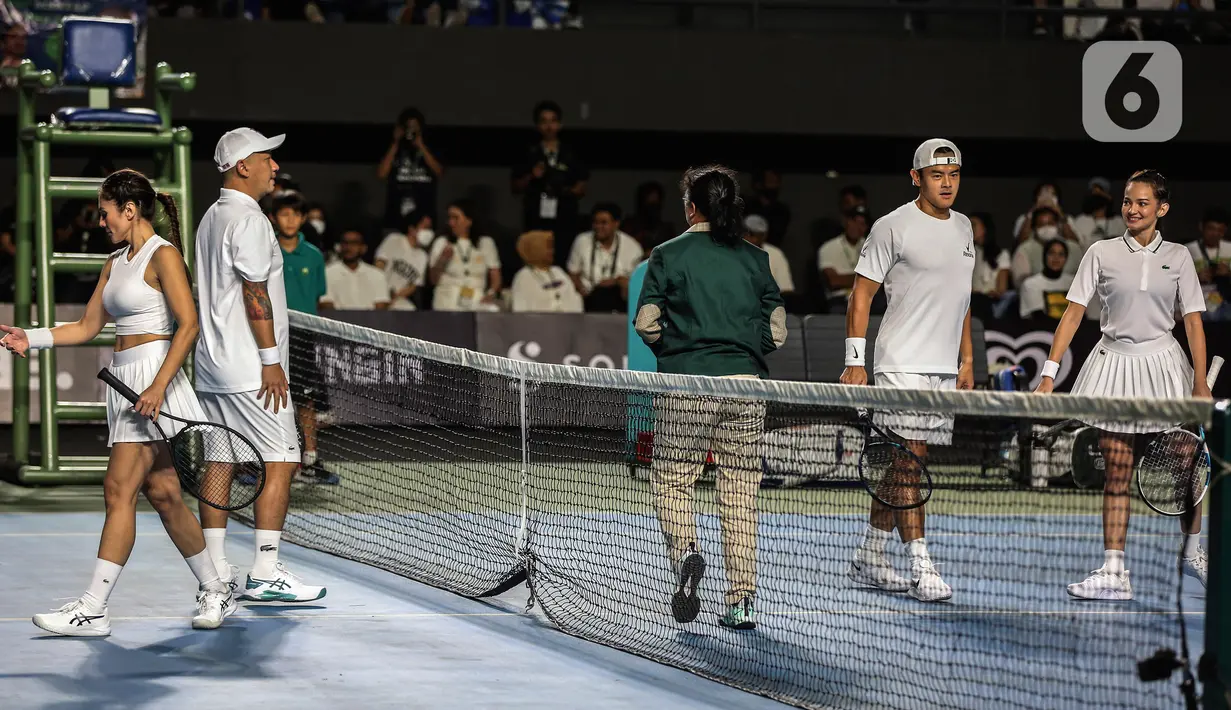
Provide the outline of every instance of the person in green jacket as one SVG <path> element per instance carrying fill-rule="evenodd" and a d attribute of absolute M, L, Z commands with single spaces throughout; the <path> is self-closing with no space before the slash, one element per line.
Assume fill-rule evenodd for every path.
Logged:
<path fill-rule="evenodd" d="M 689 230 L 652 250 L 638 303 L 634 328 L 655 354 L 659 372 L 720 377 L 766 378 L 766 355 L 781 347 L 786 337 L 785 308 L 765 252 L 744 241 L 743 206 L 734 172 L 719 165 L 687 170 L 681 183 Z M 707 453 L 712 451 L 717 469 L 717 487 L 725 568 L 727 573 L 726 612 L 718 621 L 723 626 L 740 630 L 755 628 L 753 601 L 756 591 L 756 499 L 763 471 L 757 446 L 764 429 L 765 403 L 761 401 L 661 394 L 655 398 L 656 421 L 651 476 L 655 507 L 678 583 L 672 598 L 673 617 L 680 623 L 693 622 L 701 609 L 697 591 L 707 566 L 698 547 L 692 488 L 704 469 Z"/>

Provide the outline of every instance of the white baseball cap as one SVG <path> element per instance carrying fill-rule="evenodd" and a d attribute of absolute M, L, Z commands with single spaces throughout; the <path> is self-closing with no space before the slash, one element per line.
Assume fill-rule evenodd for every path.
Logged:
<path fill-rule="evenodd" d="M 218 142 L 215 150 L 214 159 L 219 172 L 225 172 L 231 169 L 240 161 L 254 154 L 271 151 L 279 147 L 285 141 L 285 133 L 269 138 L 254 130 L 246 127 L 241 127 L 228 132 L 222 135 Z"/>
<path fill-rule="evenodd" d="M 923 142 L 914 153 L 913 169 L 917 170 L 928 167 L 942 165 L 962 165 L 961 154 L 953 142 L 945 139 L 934 138 Z M 936 157 L 934 153 L 943 148 L 953 151 L 953 156 L 946 156 Z"/>

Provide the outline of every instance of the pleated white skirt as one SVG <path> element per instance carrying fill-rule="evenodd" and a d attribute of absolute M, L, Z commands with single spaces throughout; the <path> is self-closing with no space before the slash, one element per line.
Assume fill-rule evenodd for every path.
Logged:
<path fill-rule="evenodd" d="M 152 383 L 163 363 L 170 348 L 170 341 L 162 340 L 148 343 L 114 353 L 109 370 L 121 381 L 139 395 Z M 109 427 L 108 447 L 115 443 L 146 442 L 161 440 L 161 436 L 150 419 L 137 413 L 130 402 L 112 388 L 108 386 L 106 399 Z M 166 391 L 161 411 L 189 420 L 202 421 L 207 420 L 190 383 L 182 370 L 177 373 Z M 160 415 L 157 423 L 169 438 L 185 425 Z"/>
<path fill-rule="evenodd" d="M 1191 396 L 1194 376 L 1194 371 L 1183 349 L 1173 336 L 1169 334 L 1150 343 L 1132 344 L 1113 340 L 1105 336 L 1093 349 L 1085 361 L 1071 392 L 1076 395 L 1145 398 L 1164 398 L 1173 399 Z M 1173 422 L 1141 420 L 1129 421 L 1100 420 L 1084 422 L 1088 425 L 1109 431 L 1127 433 L 1145 433 L 1162 431 L 1178 424 Z"/>

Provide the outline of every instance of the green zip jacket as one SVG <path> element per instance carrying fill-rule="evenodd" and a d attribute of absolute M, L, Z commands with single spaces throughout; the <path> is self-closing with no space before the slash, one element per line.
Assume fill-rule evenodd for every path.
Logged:
<path fill-rule="evenodd" d="M 783 299 L 770 270 L 767 253 L 742 239 L 734 248 L 717 243 L 708 232 L 708 224 L 701 223 L 680 236 L 655 248 L 651 253 L 637 307 L 635 329 L 656 356 L 659 372 L 712 376 L 745 375 L 768 376 L 765 356 L 783 345 L 787 334 Z"/>

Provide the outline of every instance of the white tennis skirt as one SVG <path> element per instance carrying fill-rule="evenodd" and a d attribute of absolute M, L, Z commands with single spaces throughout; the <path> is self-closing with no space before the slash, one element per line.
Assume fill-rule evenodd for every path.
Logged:
<path fill-rule="evenodd" d="M 1183 349 L 1173 336 L 1167 335 L 1149 343 L 1131 344 L 1104 337 L 1093 349 L 1085 361 L 1071 392 L 1077 395 L 1143 398 L 1159 398 L 1176 399 L 1191 396 L 1194 376 L 1194 371 Z M 1109 431 L 1127 433 L 1146 433 L 1167 430 L 1178 423 L 1172 422 L 1142 420 L 1126 421 L 1087 421 L 1088 425 Z"/>
<path fill-rule="evenodd" d="M 152 383 L 163 363 L 170 348 L 170 340 L 158 340 L 114 353 L 109 369 L 116 377 L 139 395 Z M 112 388 L 107 386 L 107 408 L 109 428 L 108 446 L 117 443 L 150 442 L 160 440 L 161 436 L 150 419 L 137 413 L 130 402 Z M 166 391 L 161 411 L 189 420 L 206 421 L 205 416 L 191 384 L 181 369 L 175 376 Z M 157 423 L 169 438 L 185 425 L 160 415 Z"/>

